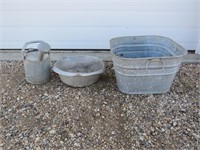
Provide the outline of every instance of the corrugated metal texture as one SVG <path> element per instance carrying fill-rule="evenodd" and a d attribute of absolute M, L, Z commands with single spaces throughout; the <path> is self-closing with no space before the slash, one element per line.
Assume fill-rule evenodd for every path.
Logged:
<path fill-rule="evenodd" d="M 68 49 L 73 48 L 84 49 L 88 48 L 93 49 L 104 49 L 109 48 L 109 40 L 114 37 L 118 36 L 137 35 L 161 35 L 170 37 L 188 49 L 197 49 L 198 41 L 198 0 L 116 0 L 72 0 L 45 0 L 22 0 L 2 0 L 1 14 L 2 41 L 0 48 L 21 48 L 24 42 L 29 40 L 42 39 L 50 43 L 53 48 L 66 48 Z"/>

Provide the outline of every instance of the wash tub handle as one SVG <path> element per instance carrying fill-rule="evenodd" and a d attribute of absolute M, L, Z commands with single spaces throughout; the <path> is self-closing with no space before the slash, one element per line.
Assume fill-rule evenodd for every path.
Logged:
<path fill-rule="evenodd" d="M 162 71 L 165 69 L 166 65 L 164 60 L 160 59 L 151 59 L 147 61 L 145 67 L 146 70 L 149 70 L 151 68 L 149 67 L 152 62 L 159 62 L 163 65 L 160 67 L 159 66 L 151 69 L 154 69 Z"/>

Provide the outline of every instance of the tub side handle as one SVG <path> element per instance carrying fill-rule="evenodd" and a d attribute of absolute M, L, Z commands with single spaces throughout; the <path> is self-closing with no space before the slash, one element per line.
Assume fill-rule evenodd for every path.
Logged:
<path fill-rule="evenodd" d="M 149 67 L 152 62 L 159 62 L 163 65 L 155 67 L 152 69 L 158 69 L 156 70 L 160 69 L 158 70 L 163 71 L 164 70 L 166 65 L 164 60 L 160 59 L 150 59 L 146 62 L 145 69 L 148 70 L 151 68 Z"/>

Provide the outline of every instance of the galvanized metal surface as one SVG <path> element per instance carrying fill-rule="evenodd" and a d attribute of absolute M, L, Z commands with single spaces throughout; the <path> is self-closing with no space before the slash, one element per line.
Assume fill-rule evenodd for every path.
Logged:
<path fill-rule="evenodd" d="M 170 90 L 171 85 L 178 70 L 182 62 L 182 58 L 186 55 L 187 51 L 179 45 L 172 40 L 168 38 L 159 36 L 129 36 L 127 37 L 123 37 L 115 38 L 110 41 L 110 44 L 115 73 L 116 75 L 117 85 L 120 91 L 127 94 L 144 94 L 165 93 Z"/>
<path fill-rule="evenodd" d="M 64 50 L 59 50 L 51 51 L 51 55 L 50 59 L 53 60 L 58 60 L 66 56 L 72 56 L 85 55 L 97 57 L 103 60 L 104 61 L 112 61 L 111 53 L 106 51 L 101 50 L 97 51 L 66 51 L 63 49 Z M 0 61 L 6 61 L 21 60 L 21 52 L 18 50 L 0 50 Z M 183 63 L 200 63 L 200 56 L 199 54 L 195 54 L 189 53 L 183 57 Z"/>
<path fill-rule="evenodd" d="M 22 55 L 24 63 L 24 67 L 25 75 L 27 82 L 34 84 L 41 84 L 45 83 L 49 81 L 51 77 L 50 64 L 50 55 L 49 50 L 50 52 L 50 46 L 46 43 L 42 41 L 33 41 L 25 43 L 22 49 Z M 31 44 L 35 44 L 38 43 L 38 51 L 31 51 L 30 48 L 28 52 L 27 53 L 26 48 L 26 47 Z"/>
<path fill-rule="evenodd" d="M 82 87 L 90 85 L 96 82 L 99 78 L 101 73 L 105 72 L 103 71 L 105 70 L 103 61 L 95 57 L 89 56 L 69 56 L 61 59 L 57 62 L 54 65 L 52 69 L 53 69 L 53 71 L 59 74 L 61 81 L 71 86 L 76 87 Z"/>

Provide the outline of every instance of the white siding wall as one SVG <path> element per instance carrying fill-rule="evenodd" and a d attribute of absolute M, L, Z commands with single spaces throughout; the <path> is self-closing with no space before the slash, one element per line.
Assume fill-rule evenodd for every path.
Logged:
<path fill-rule="evenodd" d="M 25 41 L 40 39 L 49 42 L 52 48 L 60 48 L 69 49 L 73 48 L 78 49 L 105 49 L 109 48 L 109 41 L 112 37 L 128 35 L 161 35 L 170 37 L 187 49 L 197 49 L 199 40 L 198 33 L 198 14 L 199 10 L 198 5 L 198 0 L 1 0 L 1 20 L 0 24 L 1 28 L 1 39 L 0 48 L 21 48 Z"/>

